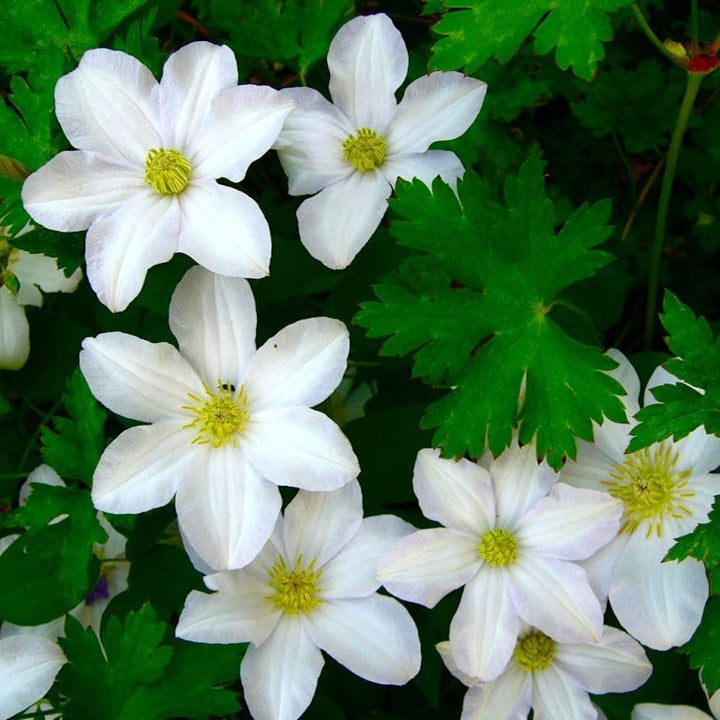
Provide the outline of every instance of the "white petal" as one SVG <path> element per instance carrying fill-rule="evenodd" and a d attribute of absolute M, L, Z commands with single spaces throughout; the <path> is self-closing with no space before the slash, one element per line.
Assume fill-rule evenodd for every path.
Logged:
<path fill-rule="evenodd" d="M 306 564 L 316 560 L 316 566 L 319 570 L 344 547 L 357 533 L 361 526 L 363 513 L 360 487 L 357 482 L 351 482 L 334 492 L 298 492 L 285 510 L 283 531 L 284 543 L 290 563 L 294 565 L 298 557 L 302 555 Z"/>
<path fill-rule="evenodd" d="M 624 354 L 615 348 L 611 348 L 605 354 L 610 357 L 618 363 L 618 367 L 606 373 L 616 379 L 623 387 L 626 391 L 626 395 L 621 397 L 629 420 L 633 416 L 639 411 L 640 385 L 640 380 L 637 372 Z"/>
<path fill-rule="evenodd" d="M 204 267 L 220 275 L 236 277 L 259 278 L 268 275 L 271 250 L 271 243 L 268 223 L 256 202 L 244 193 L 211 181 L 192 182 L 179 198 L 182 215 L 178 250 L 188 255 Z"/>
<path fill-rule="evenodd" d="M 392 187 L 379 172 L 355 173 L 327 187 L 315 196 L 304 201 L 297 210 L 300 239 L 310 254 L 329 268 L 342 269 L 348 266 L 377 229 L 387 208 L 387 199 L 392 191 Z"/>
<path fill-rule="evenodd" d="M 214 389 L 219 381 L 238 385 L 246 364 L 255 351 L 256 313 L 254 298 L 247 282 L 241 278 L 226 278 L 208 271 L 196 265 L 186 273 L 172 294 L 169 310 L 169 323 L 171 331 L 177 339 L 181 353 L 197 368 L 207 386 Z"/>
<path fill-rule="evenodd" d="M 461 720 L 526 720 L 531 708 L 532 696 L 532 676 L 511 664 L 503 674 L 494 682 L 476 685 L 470 688 L 465 696 Z"/>
<path fill-rule="evenodd" d="M 589 585 L 584 571 L 575 564 L 552 559 L 530 558 L 521 558 L 510 567 L 510 593 L 518 613 L 523 620 L 559 642 L 574 642 L 597 641 L 602 633 L 602 612 L 599 602 Z"/>
<path fill-rule="evenodd" d="M 294 106 L 290 97 L 267 86 L 243 85 L 228 88 L 220 92 L 213 100 L 210 113 L 188 148 L 188 156 L 193 167 L 194 176 L 200 178 L 215 178 L 224 177 L 234 182 L 240 182 L 245 176 L 249 165 L 267 152 L 277 138 L 286 118 Z"/>
<path fill-rule="evenodd" d="M 313 194 L 351 174 L 355 168 L 344 158 L 342 145 L 349 135 L 354 134 L 356 130 L 345 115 L 318 92 L 310 88 L 290 88 L 280 91 L 294 101 L 296 106 L 287 118 L 275 146 L 281 163 L 288 177 L 288 192 L 292 195 Z"/>
<path fill-rule="evenodd" d="M 169 260 L 177 250 L 179 214 L 177 200 L 158 194 L 147 188 L 136 195 L 109 216 L 105 216 L 93 222 L 86 236 L 86 258 L 88 279 L 99 300 L 115 313 L 124 310 L 142 289 L 146 273 L 149 268 Z"/>
<path fill-rule="evenodd" d="M 433 142 L 453 139 L 463 134 L 471 125 L 481 109 L 487 88 L 485 83 L 457 72 L 433 72 L 415 80 L 407 87 L 402 100 L 397 108 L 387 135 L 387 141 L 392 153 L 424 153 Z"/>
<path fill-rule="evenodd" d="M 681 472 L 689 468 L 693 475 L 703 475 L 716 469 L 720 464 L 720 437 L 707 433 L 702 425 L 685 437 L 674 443 L 674 448 L 678 454 L 678 460 L 677 471 Z"/>
<path fill-rule="evenodd" d="M 282 615 L 267 599 L 269 588 L 266 583 L 243 571 L 225 571 L 212 576 L 218 591 L 211 594 L 193 591 L 187 597 L 175 631 L 176 636 L 189 641 L 220 644 L 250 642 L 259 645 L 266 641 Z"/>
<path fill-rule="evenodd" d="M 432 187 L 433 180 L 438 177 L 455 188 L 457 179 L 463 176 L 464 168 L 458 157 L 451 151 L 431 150 L 421 153 L 390 155 L 379 169 L 388 182 L 395 186 L 398 177 L 410 180 L 417 178 L 423 181 L 428 187 Z"/>
<path fill-rule="evenodd" d="M 403 685 L 416 675 L 420 667 L 420 643 L 416 627 L 408 612 L 394 599 L 375 594 L 370 597 L 327 601 L 306 616 L 307 629 L 314 643 L 355 674 L 369 681 L 383 684 Z"/>
<path fill-rule="evenodd" d="M 236 59 L 230 48 L 202 41 L 186 45 L 170 55 L 164 66 L 160 87 L 159 97 L 166 147 L 179 150 L 185 154 L 197 137 L 200 129 L 210 110 L 212 100 L 220 90 L 236 85 L 238 77 Z"/>
<path fill-rule="evenodd" d="M 27 360 L 30 351 L 29 328 L 24 308 L 18 303 L 16 297 L 12 295 L 8 289 L 0 286 L 0 369 L 16 370 L 22 367 Z"/>
<path fill-rule="evenodd" d="M 202 381 L 190 365 L 173 346 L 167 343 L 153 343 L 122 332 L 110 332 L 83 340 L 79 361 L 81 369 L 94 396 L 104 405 L 117 414 L 140 421 L 153 422 L 173 418 L 181 425 L 185 416 L 190 421 L 193 417 L 181 409 L 191 401 L 189 393 L 203 395 Z"/>
<path fill-rule="evenodd" d="M 284 616 L 266 642 L 261 647 L 249 646 L 240 667 L 245 700 L 253 720 L 297 720 L 308 707 L 313 697 L 324 662 L 321 651 L 312 642 L 299 619 Z"/>
<path fill-rule="evenodd" d="M 264 343 L 248 363 L 242 382 L 245 387 L 250 407 L 255 411 L 292 406 L 315 406 L 327 398 L 339 385 L 346 369 L 349 350 L 349 333 L 344 323 L 333 318 L 318 317 L 299 321 L 287 326 Z"/>
<path fill-rule="evenodd" d="M 330 598 L 364 597 L 376 592 L 380 585 L 376 569 L 378 560 L 382 553 L 403 537 L 408 535 L 414 531 L 413 526 L 392 515 L 382 515 L 364 519 L 357 533 L 339 553 L 323 568 L 322 583 L 322 597 Z"/>
<path fill-rule="evenodd" d="M 653 703 L 642 703 L 635 706 L 632 712 L 631 720 L 712 720 L 711 716 L 694 707 L 683 705 L 674 705 L 672 706 Z"/>
<path fill-rule="evenodd" d="M 540 499 L 537 503 L 520 521 L 514 531 L 521 547 L 526 548 L 534 554 L 566 560 L 579 560 L 586 559 L 616 536 L 624 508 L 621 502 L 607 493 L 575 488 L 563 483 L 558 483 L 552 487 L 548 496 Z"/>
<path fill-rule="evenodd" d="M 641 533 L 634 533 L 617 562 L 609 597 L 616 616 L 625 629 L 646 646 L 662 651 L 683 643 L 690 638 L 699 624 L 708 595 L 708 583 L 703 564 L 689 557 L 682 562 L 661 562 L 665 554 L 665 544 L 657 542 Z"/>
<path fill-rule="evenodd" d="M 0 640 L 0 676 L 3 680 L 0 684 L 0 720 L 7 720 L 44 696 L 53 684 L 55 677 L 65 662 L 65 658 L 57 643 L 44 638 L 18 635 Z"/>
<path fill-rule="evenodd" d="M 609 594 L 616 563 L 630 536 L 624 533 L 619 535 L 597 551 L 588 559 L 578 563 L 585 571 L 592 589 L 604 608 Z"/>
<path fill-rule="evenodd" d="M 59 79 L 55 91 L 55 111 L 61 126 L 71 144 L 78 149 L 94 151 L 126 162 L 132 166 L 143 168 L 149 149 L 162 146 L 158 108 L 158 85 L 151 72 L 135 58 L 125 53 L 102 48 L 86 51 L 77 69 Z"/>
<path fill-rule="evenodd" d="M 41 464 L 34 469 L 28 476 L 26 480 L 21 487 L 18 496 L 18 505 L 23 506 L 26 502 L 33 489 L 33 484 L 41 484 L 55 486 L 65 487 L 65 483 L 53 468 L 45 464 Z"/>
<path fill-rule="evenodd" d="M 486 469 L 466 459 L 455 460 L 442 458 L 438 449 L 423 449 L 418 453 L 413 470 L 413 488 L 423 513 L 426 517 L 449 527 L 479 538 L 485 531 L 493 527 L 495 523 L 495 502 L 492 482 Z"/>
<path fill-rule="evenodd" d="M 439 528 L 421 530 L 401 539 L 378 560 L 378 577 L 389 592 L 403 599 L 433 607 L 448 593 L 470 581 L 477 574 L 480 564 L 476 537 L 452 529 Z"/>
<path fill-rule="evenodd" d="M 331 490 L 339 488 L 357 477 L 359 470 L 358 462 L 349 442 L 335 423 L 322 413 L 303 407 L 293 407 L 265 411 L 251 416 L 250 426 L 241 437 L 242 448 L 249 460 L 266 478 L 278 484 L 309 490 Z"/>
<path fill-rule="evenodd" d="M 512 655 L 521 625 L 520 620 L 509 595 L 505 571 L 484 567 L 465 588 L 457 611 L 450 624 L 450 642 L 453 659 L 461 671 L 484 681 L 494 680 L 503 672 Z"/>
<path fill-rule="evenodd" d="M 343 26 L 334 37 L 329 49 L 327 59 L 330 75 L 329 89 L 333 101 L 348 117 L 357 129 L 367 127 L 382 134 L 396 107 L 395 93 L 404 80 L 408 70 L 408 53 L 401 34 L 385 14 L 379 14 L 355 18 Z"/>
<path fill-rule="evenodd" d="M 121 433 L 105 450 L 96 468 L 93 478 L 92 497 L 94 505 L 99 509 L 113 513 L 138 513 L 164 505 L 170 501 L 182 480 L 191 481 L 199 469 L 197 465 L 197 447 L 191 444 L 193 434 L 181 428 L 177 421 L 169 420 L 151 425 L 132 427 Z"/>
<path fill-rule="evenodd" d="M 244 461 L 240 452 L 230 444 L 217 448 L 206 446 L 199 450 L 203 456 L 200 467 L 192 476 L 186 476 L 177 491 L 176 508 L 183 534 L 203 561 L 217 570 L 241 568 L 251 562 L 264 546 L 271 534 L 281 508 L 281 499 L 277 486 L 261 477 L 254 468 Z"/>
<path fill-rule="evenodd" d="M 641 646 L 627 634 L 606 625 L 603 629 L 603 635 L 597 643 L 570 644 L 557 644 L 554 663 L 560 664 L 566 673 L 576 678 L 587 691 L 596 694 L 628 692 L 642 685 L 650 676 L 652 668 Z"/>
<path fill-rule="evenodd" d="M 596 720 L 597 712 L 593 707 L 587 692 L 578 681 L 553 664 L 546 671 L 533 673 L 533 699 L 534 719 L 539 720 Z"/>
<path fill-rule="evenodd" d="M 11 256 L 8 266 L 21 282 L 21 286 L 28 283 L 39 286 L 45 292 L 71 292 L 75 290 L 82 276 L 81 270 L 77 270 L 68 277 L 58 266 L 56 259 L 39 253 L 30 253 L 23 251 L 14 251 Z"/>
<path fill-rule="evenodd" d="M 74 231 L 86 229 L 101 216 L 110 214 L 138 193 L 146 189 L 142 170 L 91 152 L 79 151 L 65 151 L 60 153 L 26 179 L 22 189 L 23 204 L 33 219 L 48 228 L 63 231 Z"/>
<path fill-rule="evenodd" d="M 624 451 L 630 439 L 630 425 L 613 423 L 606 420 L 601 426 L 594 425 L 595 435 L 595 443 L 578 441 L 578 451 L 576 460 L 567 459 L 560 473 L 560 481 L 573 486 L 598 491 L 606 491 L 605 483 L 611 478 L 611 473 L 616 465 L 623 462 L 625 456 Z"/>

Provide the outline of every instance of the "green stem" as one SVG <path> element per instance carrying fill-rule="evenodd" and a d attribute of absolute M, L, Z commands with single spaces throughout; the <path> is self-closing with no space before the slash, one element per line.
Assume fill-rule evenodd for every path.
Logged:
<path fill-rule="evenodd" d="M 669 205 L 679 152 L 690 114 L 700 86 L 705 74 L 692 72 L 687 74 L 687 85 L 667 155 L 660 195 L 654 240 L 651 253 L 648 286 L 644 345 L 647 350 L 651 348 L 656 309 L 660 261 L 664 240 Z"/>
<path fill-rule="evenodd" d="M 650 27 L 641 9 L 637 4 L 632 4 L 630 8 L 641 28 L 653 45 L 664 55 L 674 63 L 683 67 L 685 66 L 681 60 L 667 49 Z"/>

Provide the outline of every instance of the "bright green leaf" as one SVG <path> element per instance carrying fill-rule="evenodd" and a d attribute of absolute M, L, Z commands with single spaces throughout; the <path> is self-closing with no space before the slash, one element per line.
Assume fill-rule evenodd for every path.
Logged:
<path fill-rule="evenodd" d="M 677 538 L 675 545 L 671 548 L 667 555 L 667 559 L 680 561 L 690 557 L 697 559 L 704 563 L 708 569 L 712 570 L 720 566 L 720 499 L 715 502 L 709 517 L 709 522 L 698 524 L 692 532 Z"/>
<path fill-rule="evenodd" d="M 709 601 L 705 608 L 702 620 L 692 639 L 680 649 L 690 655 L 689 661 L 692 668 L 700 670 L 700 677 L 710 695 L 720 688 L 720 655 L 717 650 L 720 645 L 720 596 L 714 596 Z"/>

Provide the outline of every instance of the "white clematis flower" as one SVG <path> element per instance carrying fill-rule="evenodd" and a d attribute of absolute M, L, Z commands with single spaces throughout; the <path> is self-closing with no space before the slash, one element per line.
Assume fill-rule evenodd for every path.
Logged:
<path fill-rule="evenodd" d="M 83 274 L 78 268 L 69 278 L 59 268 L 55 259 L 42 254 L 30 253 L 10 246 L 7 238 L 0 227 L 0 369 L 18 370 L 26 363 L 30 351 L 29 326 L 24 309 L 26 305 L 42 307 L 43 299 L 41 292 L 74 292 Z"/>
<path fill-rule="evenodd" d="M 625 633 L 605 625 L 597 643 L 566 643 L 556 642 L 535 628 L 525 626 L 521 631 L 509 662 L 500 676 L 492 682 L 483 682 L 462 672 L 456 665 L 451 642 L 439 643 L 437 647 L 448 669 L 469 688 L 464 701 L 461 720 L 525 720 L 532 707 L 534 720 L 595 720 L 602 716 L 587 695 L 626 692 L 636 689 L 648 679 L 652 671 L 652 667 L 639 644 Z"/>
<path fill-rule="evenodd" d="M 576 489 L 556 481 L 558 476 L 544 461 L 538 465 L 534 445 L 518 446 L 516 442 L 486 468 L 464 459 L 457 461 L 440 458 L 439 450 L 421 450 L 415 463 L 413 485 L 424 515 L 446 527 L 419 531 L 402 539 L 379 559 L 378 576 L 388 590 L 399 597 L 431 607 L 449 592 L 465 584 L 461 602 L 449 628 L 455 663 L 465 673 L 488 681 L 498 677 L 510 660 L 523 620 L 560 642 L 581 642 L 599 639 L 602 626 L 602 610 L 582 568 L 570 561 L 584 560 L 616 536 L 622 504 L 606 494 Z"/>
<path fill-rule="evenodd" d="M 579 441 L 576 461 L 567 461 L 561 473 L 561 480 L 574 486 L 606 492 L 622 501 L 624 510 L 620 535 L 587 563 L 588 574 L 598 594 L 609 599 L 617 618 L 627 631 L 647 646 L 662 650 L 684 643 L 691 637 L 700 622 L 708 593 L 708 584 L 703 564 L 692 557 L 679 562 L 662 562 L 677 537 L 691 532 L 697 524 L 707 519 L 715 494 L 720 493 L 720 476 L 710 472 L 720 464 L 720 438 L 709 435 L 701 427 L 677 442 L 667 440 L 631 454 L 625 454 L 636 419 L 625 425 L 606 421 L 595 429 L 595 443 Z M 612 373 L 628 391 L 624 401 L 627 417 L 632 418 L 639 409 L 640 378 L 627 360 L 619 351 L 609 351 L 620 366 Z M 658 385 L 678 381 L 659 367 L 648 382 L 644 403 L 655 402 L 649 390 Z"/>
<path fill-rule="evenodd" d="M 289 180 L 290 195 L 318 194 L 302 203 L 297 212 L 300 238 L 311 255 L 330 268 L 339 269 L 348 266 L 379 225 L 387 207 L 387 202 L 398 177 L 409 179 L 416 177 L 429 185 L 436 176 L 452 184 L 465 172 L 457 156 L 450 151 L 427 150 L 433 142 L 456 138 L 467 130 L 481 109 L 487 84 L 456 72 L 433 72 L 410 83 L 399 105 L 394 96 L 407 75 L 408 53 L 401 35 L 385 14 L 354 18 L 340 29 L 329 48 L 330 93 L 334 106 L 313 88 L 294 88 L 281 91 L 295 102 L 297 108 L 290 114 L 275 146 Z"/>
<path fill-rule="evenodd" d="M 268 273 L 271 248 L 268 224 L 256 202 L 243 193 L 215 182 L 220 176 L 240 183 L 250 164 L 269 150 L 293 104 L 290 98 L 266 86 L 238 85 L 236 58 L 228 47 L 195 41 L 172 54 L 165 64 L 160 84 L 140 61 L 122 52 L 102 48 L 85 52 L 77 69 L 58 80 L 55 93 L 56 115 L 68 139 L 79 150 L 62 152 L 24 181 L 23 201 L 32 218 L 47 227 L 63 231 L 88 230 L 86 241 L 87 276 L 99 299 L 113 311 L 123 311 L 142 288 L 147 269 L 170 259 L 175 252 L 183 252 L 210 270 L 227 276 L 262 277 Z"/>
<path fill-rule="evenodd" d="M 251 642 L 240 667 L 245 699 L 254 720 L 296 720 L 310 704 L 324 662 L 321 649 L 363 679 L 382 684 L 402 685 L 412 678 L 420 668 L 420 646 L 417 631 L 409 613 L 394 599 L 377 594 L 376 561 L 379 554 L 400 537 L 412 531 L 412 526 L 393 516 L 362 517 L 362 501 L 359 483 L 353 482 L 334 492 L 298 492 L 277 522 L 271 538 L 256 559 L 244 569 L 213 574 L 205 578 L 205 585 L 218 592 L 209 595 L 194 590 L 188 597 L 176 628 L 177 636 L 191 641 L 215 643 Z"/>
<path fill-rule="evenodd" d="M 175 495 L 180 530 L 205 563 L 216 569 L 237 568 L 249 563 L 266 544 L 281 508 L 278 484 L 313 490 L 337 489 L 358 476 L 359 466 L 348 440 L 326 415 L 311 409 L 330 395 L 343 378 L 349 350 L 349 334 L 343 322 L 325 317 L 296 321 L 255 350 L 256 311 L 251 289 L 244 279 L 220 277 L 196 266 L 187 272 L 173 294 L 169 311 L 169 323 L 181 350 L 166 343 L 154 344 L 117 331 L 85 339 L 79 363 L 94 395 L 113 412 L 148 424 L 124 430 L 106 449 L 95 471 L 92 490 L 95 507 L 112 513 L 136 513 L 166 504 Z"/>

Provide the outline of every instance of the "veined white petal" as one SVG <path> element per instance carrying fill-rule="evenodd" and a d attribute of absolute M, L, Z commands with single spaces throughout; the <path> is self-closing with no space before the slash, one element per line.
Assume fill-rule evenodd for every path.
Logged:
<path fill-rule="evenodd" d="M 428 187 L 432 187 L 433 180 L 438 177 L 455 188 L 456 182 L 464 173 L 464 168 L 458 157 L 452 151 L 430 150 L 422 153 L 390 154 L 383 163 L 378 170 L 394 188 L 398 177 L 410 180 L 417 178 L 423 181 Z"/>
<path fill-rule="evenodd" d="M 307 630 L 314 643 L 355 674 L 369 681 L 383 684 L 400 685 L 405 684 L 419 672 L 421 657 L 419 637 L 414 622 L 405 608 L 397 601 L 388 597 L 374 594 L 368 597 L 326 601 L 305 617 Z"/>
<path fill-rule="evenodd" d="M 317 569 L 321 568 L 343 548 L 357 534 L 362 522 L 362 497 L 359 483 L 353 481 L 333 492 L 298 492 L 286 509 L 284 514 L 283 537 L 289 563 L 292 566 L 301 554 L 306 564 L 315 561 Z"/>
<path fill-rule="evenodd" d="M 327 58 L 330 75 L 329 89 L 333 101 L 358 129 L 366 126 L 382 135 L 396 108 L 395 93 L 404 80 L 408 70 L 408 53 L 402 37 L 386 14 L 379 14 L 355 18 L 341 27 L 331 43 Z"/>
<path fill-rule="evenodd" d="M 526 720 L 532 705 L 532 678 L 530 674 L 523 671 L 511 664 L 504 673 L 493 682 L 478 684 L 470 688 L 465 696 L 461 720 Z"/>
<path fill-rule="evenodd" d="M 184 418 L 193 419 L 190 414 L 181 409 L 191 401 L 189 393 L 203 395 L 202 380 L 177 349 L 168 343 L 153 343 L 122 332 L 111 332 L 84 339 L 79 359 L 81 369 L 94 396 L 109 409 L 125 417 L 146 422 L 153 422 L 173 418 L 178 425 L 184 424 Z"/>
<path fill-rule="evenodd" d="M 450 624 L 450 642 L 453 659 L 462 672 L 484 681 L 497 679 L 506 667 L 512 655 L 521 626 L 520 620 L 510 597 L 505 570 L 485 566 L 465 588 L 457 611 Z"/>
<path fill-rule="evenodd" d="M 148 150 L 162 146 L 158 104 L 158 84 L 150 71 L 135 58 L 123 52 L 100 48 L 85 52 L 77 69 L 59 79 L 55 89 L 55 111 L 64 132 L 71 144 L 78 149 L 93 151 L 122 160 L 135 167 L 144 168 Z"/>
<path fill-rule="evenodd" d="M 616 379 L 625 389 L 627 394 L 620 398 L 624 405 L 628 419 L 632 418 L 639 411 L 640 385 L 640 380 L 637 372 L 624 354 L 617 349 L 611 348 L 605 354 L 610 357 L 618 363 L 618 367 L 613 370 L 607 372 L 607 374 Z"/>
<path fill-rule="evenodd" d="M 43 697 L 53 684 L 55 677 L 66 660 L 57 643 L 45 638 L 25 635 L 17 635 L 0 640 L 0 676 L 3 680 L 0 684 L 0 720 L 6 720 L 25 709 L 30 705 Z"/>
<path fill-rule="evenodd" d="M 169 260 L 177 250 L 180 214 L 176 199 L 155 193 L 148 187 L 123 205 L 109 216 L 104 216 L 94 221 L 86 236 L 86 258 L 88 279 L 99 300 L 115 313 L 124 310 L 141 290 L 147 270 L 151 267 Z"/>
<path fill-rule="evenodd" d="M 600 426 L 595 425 L 595 443 L 588 443 L 582 440 L 578 441 L 578 451 L 576 461 L 568 458 L 560 472 L 560 481 L 576 487 L 599 491 L 606 491 L 606 487 L 603 483 L 611 479 L 611 474 L 615 465 L 623 463 L 624 457 L 624 450 L 630 439 L 630 426 L 613 423 L 607 420 Z"/>
<path fill-rule="evenodd" d="M 424 153 L 433 142 L 453 139 L 463 134 L 471 125 L 480 111 L 487 89 L 486 83 L 457 72 L 438 72 L 419 77 L 408 86 L 401 101 L 396 110 L 387 134 L 387 142 L 393 153 Z"/>
<path fill-rule="evenodd" d="M 123 162 L 87 151 L 63 151 L 28 177 L 23 184 L 22 193 L 23 204 L 33 219 L 48 228 L 63 231 L 74 231 L 87 229 L 98 218 L 112 213 L 134 196 L 148 189 L 144 182 L 142 169 L 129 166 Z"/>
<path fill-rule="evenodd" d="M 303 407 L 291 407 L 263 411 L 251 416 L 250 424 L 240 440 L 243 452 L 247 453 L 248 460 L 267 478 L 277 484 L 309 490 L 320 491 L 337 489 L 356 478 L 360 471 L 357 459 L 348 440 L 335 423 L 322 413 Z"/>
<path fill-rule="evenodd" d="M 281 499 L 277 486 L 261 477 L 234 446 L 227 444 L 218 448 L 207 446 L 195 448 L 202 457 L 193 476 L 185 476 L 177 491 L 176 508 L 183 534 L 203 561 L 217 570 L 241 568 L 251 562 L 269 539 L 280 511 Z"/>
<path fill-rule="evenodd" d="M 418 531 L 401 539 L 380 557 L 377 570 L 380 582 L 393 594 L 403 599 L 433 607 L 448 593 L 470 581 L 477 573 L 480 566 L 477 538 L 452 529 L 437 528 Z"/>
<path fill-rule="evenodd" d="M 0 287 L 0 369 L 18 370 L 26 363 L 30 351 L 29 332 L 29 326 L 24 309 L 6 287 Z"/>
<path fill-rule="evenodd" d="M 138 513 L 164 505 L 170 501 L 182 481 L 191 481 L 199 470 L 197 459 L 197 447 L 191 444 L 192 432 L 183 429 L 176 420 L 169 420 L 151 425 L 132 427 L 121 433 L 105 450 L 94 472 L 92 492 L 93 503 L 99 509 L 113 513 Z"/>
<path fill-rule="evenodd" d="M 632 713 L 631 720 L 713 720 L 711 716 L 695 707 L 683 705 L 664 705 L 653 703 L 641 703 L 634 707 Z"/>
<path fill-rule="evenodd" d="M 616 562 L 629 538 L 628 534 L 622 533 L 601 548 L 588 559 L 578 563 L 586 572 L 591 588 L 600 601 L 603 608 L 605 608 L 611 585 Z"/>
<path fill-rule="evenodd" d="M 245 386 L 250 408 L 258 412 L 270 409 L 292 406 L 315 406 L 327 398 L 339 385 L 346 369 L 349 350 L 349 333 L 344 323 L 333 318 L 318 317 L 298 321 L 284 328 L 264 343 L 249 361 L 242 382 Z"/>
<path fill-rule="evenodd" d="M 324 189 L 316 195 L 304 201 L 297 210 L 300 239 L 310 254 L 329 268 L 342 269 L 348 266 L 377 229 L 387 208 L 387 200 L 393 189 L 379 171 L 363 173 L 358 171 Z"/>
<path fill-rule="evenodd" d="M 283 616 L 268 640 L 259 647 L 249 646 L 240 667 L 245 700 L 253 720 L 297 720 L 308 707 L 313 697 L 324 662 L 321 651 L 313 643 L 299 618 Z"/>
<path fill-rule="evenodd" d="M 268 275 L 271 250 L 269 226 L 261 210 L 255 201 L 243 193 L 210 180 L 200 180 L 191 183 L 179 198 L 182 217 L 177 251 L 185 253 L 209 270 L 221 275 L 236 277 L 260 278 Z"/>
<path fill-rule="evenodd" d="M 68 277 L 58 266 L 56 259 L 39 253 L 30 253 L 20 250 L 12 252 L 8 266 L 20 281 L 21 285 L 29 283 L 38 286 L 45 292 L 71 292 L 75 290 L 82 276 L 82 272 L 78 269 Z"/>
<path fill-rule="evenodd" d="M 163 125 L 163 137 L 166 149 L 177 149 L 185 155 L 188 149 L 197 138 L 199 130 L 210 111 L 212 101 L 219 91 L 237 84 L 238 77 L 236 59 L 230 48 L 203 41 L 198 41 L 189 44 L 172 53 L 164 65 L 159 92 L 159 102 Z"/>
<path fill-rule="evenodd" d="M 226 88 L 217 94 L 212 102 L 210 112 L 201 128 L 194 136 L 188 148 L 188 157 L 193 168 L 194 178 L 215 178 L 224 177 L 234 182 L 243 181 L 249 165 L 267 152 L 278 137 L 284 122 L 294 106 L 290 97 L 268 86 L 245 85 Z"/>
<path fill-rule="evenodd" d="M 596 720 L 597 712 L 593 707 L 587 692 L 577 680 L 553 664 L 546 671 L 533 673 L 533 707 L 535 720 Z"/>
<path fill-rule="evenodd" d="M 310 88 L 288 88 L 280 92 L 294 101 L 296 107 L 289 115 L 275 144 L 279 159 L 288 177 L 288 192 L 292 195 L 313 194 L 351 174 L 355 169 L 343 156 L 343 142 L 357 130 L 344 114 L 317 91 Z"/>
<path fill-rule="evenodd" d="M 455 460 L 442 458 L 438 449 L 424 449 L 418 452 L 413 471 L 413 488 L 424 516 L 446 526 L 479 538 L 486 531 L 494 527 L 496 518 L 495 501 L 492 482 L 486 469 L 466 459 Z"/>
<path fill-rule="evenodd" d="M 172 294 L 169 310 L 169 326 L 178 342 L 182 355 L 187 358 L 200 373 L 204 382 L 213 390 L 219 382 L 239 385 L 247 361 L 255 353 L 256 312 L 254 299 L 247 281 L 241 278 L 228 278 L 217 275 L 196 265 L 186 273 Z"/>
<path fill-rule="evenodd" d="M 679 472 L 690 469 L 693 475 L 703 475 L 712 471 L 720 466 L 720 437 L 706 432 L 705 428 L 701 426 L 685 437 L 674 443 L 674 449 L 678 454 L 678 464 L 676 468 Z M 715 491 L 717 493 L 720 489 Z"/>

